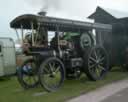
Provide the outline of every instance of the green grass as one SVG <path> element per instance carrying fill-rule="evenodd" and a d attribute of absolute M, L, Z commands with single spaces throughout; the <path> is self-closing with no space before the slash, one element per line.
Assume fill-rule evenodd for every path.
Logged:
<path fill-rule="evenodd" d="M 106 76 L 103 80 L 95 82 L 89 81 L 87 77 L 85 76 L 84 76 L 79 80 L 66 80 L 62 88 L 56 92 L 52 93 L 47 93 L 43 95 L 39 96 L 32 96 L 36 93 L 42 92 L 46 92 L 40 87 L 34 89 L 24 90 L 20 87 L 20 86 L 15 77 L 14 77 L 10 79 L 0 79 L 0 102 L 63 102 L 71 98 L 78 96 L 82 94 L 84 94 L 90 91 L 105 85 L 109 83 L 116 82 L 114 81 L 121 80 L 127 78 L 128 78 L 128 72 L 125 72 L 118 68 L 119 69 L 115 69 Z"/>

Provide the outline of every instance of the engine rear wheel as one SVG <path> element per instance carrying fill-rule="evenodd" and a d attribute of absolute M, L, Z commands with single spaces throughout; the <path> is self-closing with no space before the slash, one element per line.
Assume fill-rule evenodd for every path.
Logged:
<path fill-rule="evenodd" d="M 26 89 L 31 88 L 33 88 L 37 86 L 39 82 L 39 80 L 37 74 L 38 73 L 37 69 L 38 71 L 36 61 L 33 59 L 29 59 L 25 61 L 20 68 L 18 68 L 17 72 L 18 80 L 22 87 Z"/>
<path fill-rule="evenodd" d="M 58 58 L 52 57 L 53 58 L 49 58 L 42 62 L 42 63 L 39 70 L 39 78 L 41 86 L 44 87 L 47 91 L 52 92 L 53 92 L 59 89 L 62 85 L 64 81 L 65 77 L 65 71 L 63 63 Z"/>
<path fill-rule="evenodd" d="M 98 80 L 102 79 L 107 73 L 109 68 L 109 65 L 108 56 L 104 48 L 99 46 L 97 46 L 90 48 L 90 50 L 84 55 L 84 59 L 85 63 L 84 69 L 87 75 L 90 79 L 95 81 Z"/>

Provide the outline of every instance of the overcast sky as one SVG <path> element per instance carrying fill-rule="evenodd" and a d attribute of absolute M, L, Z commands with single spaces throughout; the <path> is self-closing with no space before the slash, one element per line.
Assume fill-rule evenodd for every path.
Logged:
<path fill-rule="evenodd" d="M 43 8 L 44 9 L 48 11 L 48 15 L 50 16 L 54 16 L 66 18 L 75 19 L 86 20 L 86 17 L 90 15 L 91 13 L 95 11 L 96 7 L 99 6 L 106 8 L 108 8 L 121 11 L 124 12 L 128 12 L 128 0 L 1 0 L 0 3 L 0 37 L 9 37 L 16 38 L 15 32 L 11 29 L 10 28 L 9 24 L 16 16 L 27 13 L 33 13 L 35 14 Z"/>

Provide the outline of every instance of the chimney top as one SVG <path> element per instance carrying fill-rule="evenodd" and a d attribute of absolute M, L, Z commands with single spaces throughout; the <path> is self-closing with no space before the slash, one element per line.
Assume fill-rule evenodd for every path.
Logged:
<path fill-rule="evenodd" d="M 41 11 L 37 13 L 39 14 L 38 15 L 42 16 L 46 16 L 47 12 L 45 11 Z"/>

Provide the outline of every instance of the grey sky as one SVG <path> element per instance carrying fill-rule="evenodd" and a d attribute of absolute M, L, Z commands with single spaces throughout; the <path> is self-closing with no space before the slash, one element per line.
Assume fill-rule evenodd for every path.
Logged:
<path fill-rule="evenodd" d="M 0 3 L 0 36 L 2 36 L 16 38 L 15 32 L 11 29 L 10 30 L 9 24 L 12 19 L 17 16 L 26 13 L 33 13 L 35 14 L 43 8 L 47 9 L 49 17 L 50 16 L 54 16 L 66 18 L 75 19 L 86 20 L 86 17 L 91 14 L 91 13 L 95 11 L 96 6 L 99 5 L 105 8 L 108 8 L 117 10 L 125 12 L 128 12 L 128 0 L 1 0 Z"/>

